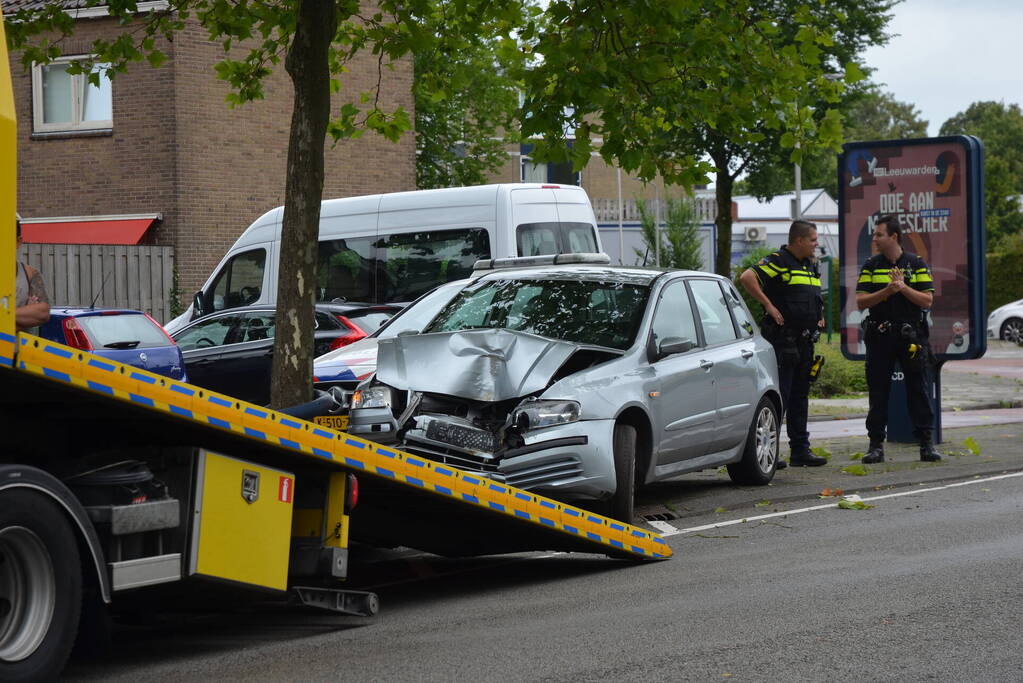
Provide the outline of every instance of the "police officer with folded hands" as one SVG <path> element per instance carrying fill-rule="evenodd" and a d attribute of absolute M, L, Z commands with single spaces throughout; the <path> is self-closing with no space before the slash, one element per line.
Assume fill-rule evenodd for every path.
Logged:
<path fill-rule="evenodd" d="M 856 301 L 859 310 L 869 309 L 869 315 L 862 324 L 866 349 L 866 376 L 869 392 L 869 410 L 866 422 L 870 448 L 861 461 L 867 464 L 885 462 L 884 443 L 886 436 L 891 379 L 897 360 L 905 376 L 908 406 L 914 434 L 919 442 L 920 460 L 930 462 L 941 460 L 932 443 L 933 412 L 930 399 L 930 362 L 929 333 L 926 314 L 932 304 L 934 287 L 930 269 L 923 259 L 904 250 L 901 244 L 901 232 L 897 216 L 885 215 L 877 220 L 872 240 L 877 252 L 864 263 L 857 282 Z"/>

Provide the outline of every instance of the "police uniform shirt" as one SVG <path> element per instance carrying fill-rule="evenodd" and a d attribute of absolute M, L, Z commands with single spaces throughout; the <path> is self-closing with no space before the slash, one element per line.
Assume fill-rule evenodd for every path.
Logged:
<path fill-rule="evenodd" d="M 904 280 L 907 285 L 920 292 L 934 292 L 933 280 L 929 267 L 923 259 L 916 255 L 904 251 L 894 264 L 882 254 L 877 254 L 867 259 L 860 272 L 856 292 L 870 294 L 884 289 L 891 281 L 891 268 L 898 268 L 903 271 Z M 922 309 L 904 296 L 893 296 L 869 308 L 870 319 L 876 321 L 909 322 L 915 323 L 921 321 Z"/>
<path fill-rule="evenodd" d="M 783 245 L 778 251 L 770 254 L 759 261 L 752 268 L 769 300 L 780 310 L 787 324 L 808 329 L 816 328 L 823 312 L 820 276 L 816 265 L 812 259 L 799 260 Z"/>

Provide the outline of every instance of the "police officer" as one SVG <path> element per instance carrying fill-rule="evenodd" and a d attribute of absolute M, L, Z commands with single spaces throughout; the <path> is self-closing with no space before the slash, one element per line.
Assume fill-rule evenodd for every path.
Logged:
<path fill-rule="evenodd" d="M 742 273 L 739 281 L 750 295 L 763 305 L 766 313 L 761 325 L 762 335 L 773 345 L 778 362 L 779 380 L 790 450 L 790 461 L 793 466 L 822 466 L 827 460 L 811 453 L 807 426 L 810 371 L 813 361 L 813 347 L 823 323 L 820 277 L 814 257 L 818 242 L 816 226 L 808 221 L 798 220 L 791 223 L 787 244 Z M 783 469 L 787 464 L 779 457 L 778 469 Z"/>
<path fill-rule="evenodd" d="M 933 279 L 928 265 L 919 256 L 905 252 L 901 244 L 901 231 L 897 216 L 885 215 L 877 220 L 872 242 L 878 253 L 867 259 L 860 272 L 856 293 L 858 310 L 869 309 L 869 315 L 863 324 L 866 349 L 866 375 L 869 392 L 869 409 L 866 425 L 870 442 L 868 452 L 861 461 L 865 463 L 879 463 L 885 460 L 883 445 L 886 435 L 891 378 L 897 359 L 905 376 L 909 412 L 920 447 L 920 460 L 929 462 L 941 460 L 932 443 L 933 412 L 929 396 L 929 335 L 926 313 L 933 301 Z"/>

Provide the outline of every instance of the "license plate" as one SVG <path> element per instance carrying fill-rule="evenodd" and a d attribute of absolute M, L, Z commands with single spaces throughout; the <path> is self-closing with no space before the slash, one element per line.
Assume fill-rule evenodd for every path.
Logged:
<path fill-rule="evenodd" d="M 495 436 L 489 432 L 434 420 L 427 427 L 427 438 L 467 449 L 493 453 L 497 448 L 497 441 Z"/>
<path fill-rule="evenodd" d="M 349 415 L 328 415 L 326 416 L 317 416 L 314 418 L 314 422 L 319 425 L 327 427 L 339 431 L 346 431 L 349 423 Z"/>

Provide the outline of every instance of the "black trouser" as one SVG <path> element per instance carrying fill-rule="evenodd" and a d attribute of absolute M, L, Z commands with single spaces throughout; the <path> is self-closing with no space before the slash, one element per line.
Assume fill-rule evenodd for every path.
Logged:
<path fill-rule="evenodd" d="M 866 347 L 866 375 L 869 392 L 869 411 L 866 420 L 866 426 L 871 444 L 885 441 L 889 407 L 890 388 L 896 360 L 898 361 L 905 378 L 909 414 L 913 425 L 913 434 L 921 442 L 930 442 L 934 418 L 930 397 L 929 348 L 926 339 L 911 342 L 921 347 L 916 353 L 916 357 L 910 357 L 909 342 L 898 333 L 899 325 L 893 325 L 889 332 L 883 333 L 869 328 L 865 337 Z"/>
<path fill-rule="evenodd" d="M 779 339 L 772 343 L 778 361 L 779 385 L 791 453 L 803 455 L 809 452 L 809 433 L 807 427 L 808 413 L 809 373 L 813 360 L 813 345 L 808 338 L 802 336 L 790 341 Z"/>

